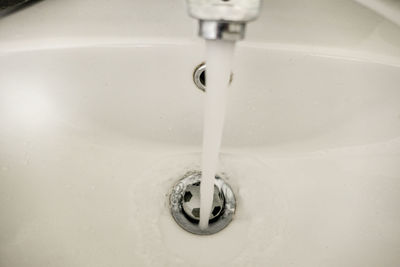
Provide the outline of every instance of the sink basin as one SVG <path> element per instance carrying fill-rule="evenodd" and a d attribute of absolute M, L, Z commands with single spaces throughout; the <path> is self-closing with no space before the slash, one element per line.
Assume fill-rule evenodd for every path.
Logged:
<path fill-rule="evenodd" d="M 177 226 L 167 210 L 167 194 L 176 181 L 189 170 L 198 169 L 200 160 L 204 93 L 196 88 L 192 80 L 193 69 L 204 60 L 204 43 L 189 35 L 194 25 L 183 26 L 171 38 L 143 36 L 128 37 L 122 30 L 114 35 L 92 31 L 85 37 L 79 36 L 79 25 L 92 25 L 97 17 L 88 11 L 89 22 L 73 22 L 78 33 L 74 37 L 71 25 L 65 25 L 65 38 L 52 38 L 53 25 L 42 25 L 36 36 L 15 28 L 21 34 L 6 33 L 15 25 L 12 20 L 31 21 L 36 13 L 50 14 L 43 19 L 61 25 L 56 16 L 80 1 L 67 1 L 69 5 L 44 1 L 4 19 L 0 51 L 0 266 L 221 266 L 400 266 L 400 40 L 400 29 L 371 11 L 350 1 L 338 4 L 319 1 L 309 2 L 312 7 L 297 11 L 305 19 L 313 9 L 347 11 L 356 13 L 354 35 L 347 31 L 343 21 L 337 22 L 344 27 L 334 28 L 331 21 L 325 21 L 336 37 L 327 45 L 319 36 L 325 36 L 319 27 L 305 32 L 303 23 L 299 25 L 302 38 L 289 40 L 298 18 L 293 17 L 289 28 L 277 14 L 292 12 L 288 1 L 265 3 L 264 8 L 282 29 L 279 34 L 269 29 L 270 37 L 262 33 L 263 19 L 249 26 L 249 38 L 237 46 L 219 171 L 226 173 L 237 196 L 238 205 L 234 220 L 225 230 L 213 236 L 201 237 L 187 233 Z M 323 12 L 314 19 L 324 21 Z M 184 18 L 184 6 L 178 5 Z M 82 5 L 88 10 L 90 0 Z M 138 0 L 128 5 L 140 5 Z M 181 33 L 190 36 L 182 39 Z M 83 19 L 78 12 L 76 19 Z"/>

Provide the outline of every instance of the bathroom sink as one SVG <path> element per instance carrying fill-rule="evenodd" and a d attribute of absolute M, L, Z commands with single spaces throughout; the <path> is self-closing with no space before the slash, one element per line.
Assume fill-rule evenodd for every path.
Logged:
<path fill-rule="evenodd" d="M 294 12 L 288 1 L 272 1 L 264 4 L 265 17 L 249 26 L 249 38 L 237 46 L 224 135 L 220 171 L 226 174 L 237 196 L 237 211 L 231 225 L 216 235 L 201 237 L 184 232 L 171 218 L 167 205 L 167 195 L 174 183 L 188 171 L 199 168 L 201 147 L 204 92 L 197 89 L 192 79 L 193 70 L 204 60 L 204 43 L 191 35 L 196 26 L 191 23 L 179 27 L 169 36 L 147 36 L 156 25 L 148 24 L 150 31 L 133 32 L 139 36 L 131 37 L 127 28 L 115 33 L 112 25 L 100 33 L 91 28 L 96 22 L 104 23 L 93 10 L 86 12 L 91 21 L 82 19 L 83 10 L 76 14 L 75 24 L 62 26 L 56 15 L 73 16 L 64 12 L 65 8 L 73 8 L 80 3 L 72 0 L 66 4 L 43 1 L 1 21 L 0 74 L 0 266 L 220 266 L 400 266 L 400 28 L 352 1 L 337 4 L 324 1 L 308 1 L 312 7 L 306 8 L 297 1 L 298 14 L 287 20 L 280 15 Z M 35 14 L 41 14 L 46 22 L 55 21 L 47 26 L 36 22 L 37 36 L 15 27 L 15 20 L 34 21 Z M 324 20 L 326 10 L 354 13 L 354 28 L 349 30 L 345 21 Z M 329 37 L 318 25 L 306 31 L 308 12 L 319 10 L 315 19 L 330 29 Z M 176 4 L 177 21 L 170 17 L 166 23 L 180 25 L 179 19 L 188 22 L 181 2 Z M 101 9 L 116 24 L 125 25 L 124 17 L 112 16 L 105 11 L 106 1 L 101 1 Z M 89 11 L 90 1 L 85 1 L 82 8 Z M 92 30 L 84 37 L 80 27 Z M 148 16 L 153 17 L 164 12 L 158 10 Z M 270 28 L 274 20 L 280 31 Z M 141 1 L 131 1 L 130 5 L 140 5 Z M 148 11 L 152 4 L 143 4 Z"/>

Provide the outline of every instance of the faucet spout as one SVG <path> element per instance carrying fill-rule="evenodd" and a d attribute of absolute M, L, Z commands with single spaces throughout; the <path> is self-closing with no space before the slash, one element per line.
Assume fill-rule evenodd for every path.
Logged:
<path fill-rule="evenodd" d="M 245 33 L 246 23 L 256 19 L 259 14 L 261 6 L 261 0 L 187 0 L 188 13 L 192 17 L 199 20 L 199 36 L 207 40 L 219 40 L 236 41 L 244 39 Z"/>

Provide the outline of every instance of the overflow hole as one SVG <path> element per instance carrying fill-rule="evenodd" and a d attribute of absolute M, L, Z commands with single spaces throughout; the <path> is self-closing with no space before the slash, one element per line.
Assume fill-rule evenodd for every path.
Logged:
<path fill-rule="evenodd" d="M 193 80 L 197 88 L 203 91 L 204 93 L 206 90 L 206 65 L 204 62 L 196 66 L 196 67 L 193 73 Z M 229 85 L 232 83 L 233 77 L 233 73 L 230 74 Z"/>
<path fill-rule="evenodd" d="M 202 71 L 199 78 L 201 84 L 205 87 L 206 87 L 206 76 L 205 71 Z"/>

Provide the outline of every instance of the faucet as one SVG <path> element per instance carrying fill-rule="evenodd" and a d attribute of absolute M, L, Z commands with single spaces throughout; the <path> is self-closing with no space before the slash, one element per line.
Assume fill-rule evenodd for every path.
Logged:
<path fill-rule="evenodd" d="M 261 4 L 261 0 L 186 0 L 188 12 L 191 17 L 199 20 L 199 36 L 207 40 L 215 40 L 236 41 L 244 39 L 246 23 L 256 19 L 259 15 Z"/>

